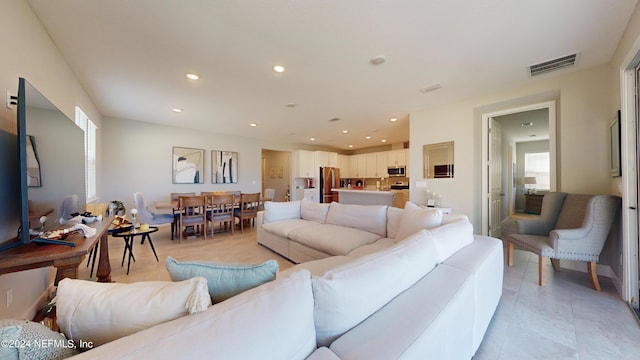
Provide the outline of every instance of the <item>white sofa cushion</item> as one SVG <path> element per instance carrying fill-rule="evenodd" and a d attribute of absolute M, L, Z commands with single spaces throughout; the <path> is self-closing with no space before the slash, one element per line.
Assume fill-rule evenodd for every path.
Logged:
<path fill-rule="evenodd" d="M 399 228 L 397 234 L 397 239 L 401 240 L 414 233 L 422 229 L 428 229 L 439 226 L 442 221 L 442 213 L 439 209 L 422 208 L 410 202 L 406 202 Z"/>
<path fill-rule="evenodd" d="M 264 223 L 270 223 L 276 221 L 291 219 L 301 219 L 301 214 L 300 210 L 301 200 L 286 202 L 275 202 L 269 201 L 265 202 L 264 207 L 265 211 L 264 216 Z"/>
<path fill-rule="evenodd" d="M 277 276 L 284 276 L 286 273 L 299 270 L 300 269 L 306 269 L 313 275 L 321 276 L 328 271 L 338 266 L 353 260 L 351 257 L 343 256 L 332 256 L 321 259 L 309 261 L 298 264 L 286 270 L 279 272 Z"/>
<path fill-rule="evenodd" d="M 322 224 L 326 222 L 326 218 L 330 205 L 329 203 L 318 203 L 314 201 L 307 199 L 302 199 L 300 209 L 302 219 L 317 222 Z"/>
<path fill-rule="evenodd" d="M 354 228 L 328 224 L 320 224 L 309 221 L 310 225 L 293 229 L 289 233 L 289 239 L 316 250 L 332 255 L 346 255 L 355 248 L 372 243 L 381 238 L 377 234 Z"/>
<path fill-rule="evenodd" d="M 436 359 L 440 360 L 459 359 L 471 359 L 474 354 L 472 350 L 473 326 L 475 309 L 473 305 L 473 280 L 468 272 L 440 264 L 414 285 L 393 299 L 381 309 L 332 343 L 330 348 L 340 359 Z"/>
<path fill-rule="evenodd" d="M 466 217 L 464 217 L 453 222 L 428 230 L 433 236 L 433 238 L 437 254 L 437 262 L 442 263 L 455 253 L 473 242 L 473 227 Z"/>
<path fill-rule="evenodd" d="M 246 359 L 279 360 L 285 359 L 300 360 L 305 359 L 316 350 L 313 310 L 314 304 L 309 271 L 300 270 L 250 290 L 210 307 L 207 311 L 155 326 L 79 355 L 76 359 L 136 359 L 140 358 L 155 359 Z"/>
<path fill-rule="evenodd" d="M 260 225 L 264 230 L 276 235 L 286 238 L 288 237 L 290 232 L 298 228 L 302 228 L 308 226 L 309 224 L 313 224 L 313 222 L 307 220 L 299 219 L 288 219 L 286 220 L 278 221 L 266 223 Z"/>
<path fill-rule="evenodd" d="M 57 323 L 64 334 L 70 339 L 75 340 L 91 341 L 95 346 L 103 344 L 164 322 L 198 312 L 205 311 L 212 302 L 208 292 L 206 278 L 196 277 L 191 279 L 179 282 L 152 281 L 127 284 L 103 283 L 65 278 L 59 282 L 57 290 Z"/>
<path fill-rule="evenodd" d="M 383 205 L 361 205 L 343 204 L 332 202 L 328 211 L 326 223 L 336 225 L 360 229 L 369 232 L 377 234 L 381 237 L 386 237 L 387 210 L 387 206 Z"/>
<path fill-rule="evenodd" d="M 435 250 L 432 237 L 429 233 L 423 230 L 385 250 L 361 257 L 330 270 L 321 276 L 312 276 L 312 283 L 315 305 L 314 314 L 318 346 L 327 346 L 335 339 L 354 327 L 403 291 L 411 286 L 435 267 Z"/>
<path fill-rule="evenodd" d="M 389 206 L 387 210 L 387 237 L 390 238 L 396 239 L 401 220 L 402 219 L 403 209 L 395 207 Z"/>
<path fill-rule="evenodd" d="M 393 239 L 389 238 L 382 238 L 371 244 L 364 245 L 356 248 L 347 254 L 348 257 L 359 257 L 380 251 L 386 248 L 393 246 L 397 242 Z"/>

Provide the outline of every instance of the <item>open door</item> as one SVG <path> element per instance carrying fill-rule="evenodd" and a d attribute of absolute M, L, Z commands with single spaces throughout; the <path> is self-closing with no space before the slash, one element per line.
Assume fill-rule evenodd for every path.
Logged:
<path fill-rule="evenodd" d="M 504 205 L 505 187 L 514 187 L 512 173 L 511 176 L 503 177 L 503 172 L 516 172 L 512 165 L 514 161 L 502 153 L 503 133 L 509 133 L 513 130 L 506 131 L 509 127 L 500 127 L 500 118 L 506 115 L 515 114 L 541 109 L 547 109 L 548 119 L 549 158 L 550 168 L 549 176 L 550 180 L 549 191 L 556 191 L 556 154 L 555 135 L 556 117 L 555 100 L 550 100 L 545 102 L 539 102 L 482 114 L 482 129 L 481 158 L 482 162 L 481 169 L 481 195 L 480 204 L 481 234 L 500 237 L 500 227 L 503 216 L 509 207 Z M 508 167 L 501 164 L 502 160 L 510 161 Z"/>
<path fill-rule="evenodd" d="M 500 124 L 493 118 L 489 118 L 488 144 L 489 146 L 488 153 L 489 157 L 488 161 L 489 171 L 489 205 L 488 209 L 489 217 L 489 236 L 498 238 L 502 235 L 500 226 L 502 218 L 502 198 L 504 194 L 502 186 L 502 155 L 501 151 L 502 145 L 502 137 Z"/>

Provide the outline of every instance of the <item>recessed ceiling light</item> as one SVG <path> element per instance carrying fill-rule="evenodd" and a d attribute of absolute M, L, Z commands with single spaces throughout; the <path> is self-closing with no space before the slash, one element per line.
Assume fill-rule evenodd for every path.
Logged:
<path fill-rule="evenodd" d="M 313 141 L 317 140 L 315 139 L 317 138 L 312 137 L 308 140 Z"/>
<path fill-rule="evenodd" d="M 350 131 L 346 130 L 342 130 L 343 135 L 344 134 L 346 134 Z"/>
<path fill-rule="evenodd" d="M 198 80 L 199 78 L 200 77 L 196 74 L 192 73 L 187 73 L 185 76 L 190 79 L 193 80 Z"/>
<path fill-rule="evenodd" d="M 284 66 L 280 65 L 274 65 L 273 67 L 273 71 L 277 72 L 278 73 L 282 73 L 286 70 Z"/>
<path fill-rule="evenodd" d="M 347 146 L 350 148 L 353 148 L 355 146 L 351 144 Z"/>
<path fill-rule="evenodd" d="M 528 122 L 524 123 L 521 123 L 521 126 L 524 127 L 533 126 L 533 122 Z"/>
<path fill-rule="evenodd" d="M 365 136 L 365 139 L 369 140 L 370 139 L 373 137 L 369 136 Z"/>
<path fill-rule="evenodd" d="M 395 122 L 399 119 L 395 118 L 392 118 L 388 120 L 391 122 Z"/>
<path fill-rule="evenodd" d="M 382 143 L 386 143 L 388 141 L 386 139 L 382 139 L 381 141 Z"/>
<path fill-rule="evenodd" d="M 385 58 L 381 56 L 377 56 L 370 59 L 370 63 L 374 65 L 380 65 L 384 63 L 385 62 Z"/>
<path fill-rule="evenodd" d="M 257 124 L 255 123 L 250 123 L 249 125 L 252 127 L 257 127 Z"/>
<path fill-rule="evenodd" d="M 183 112 L 183 109 L 175 107 L 171 109 L 173 110 L 172 111 L 176 113 L 179 113 Z"/>

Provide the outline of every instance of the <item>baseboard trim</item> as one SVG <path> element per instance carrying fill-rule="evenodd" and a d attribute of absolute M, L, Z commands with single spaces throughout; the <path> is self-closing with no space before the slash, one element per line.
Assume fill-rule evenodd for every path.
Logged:
<path fill-rule="evenodd" d="M 43 292 L 38 298 L 27 310 L 22 316 L 23 319 L 27 319 L 31 320 L 37 315 L 50 300 L 52 295 L 56 288 L 52 283 L 47 291 Z"/>
<path fill-rule="evenodd" d="M 573 270 L 585 273 L 587 273 L 587 264 L 586 262 L 566 260 L 560 260 L 560 267 L 566 269 Z M 613 279 L 615 275 L 610 266 L 608 265 L 597 264 L 596 270 L 598 275 L 606 277 Z"/>

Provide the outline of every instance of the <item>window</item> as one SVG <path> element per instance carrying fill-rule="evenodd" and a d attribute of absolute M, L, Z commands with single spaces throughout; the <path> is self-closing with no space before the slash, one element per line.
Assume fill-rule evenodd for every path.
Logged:
<path fill-rule="evenodd" d="M 550 152 L 541 152 L 537 153 L 524 153 L 524 177 L 536 177 L 536 184 L 531 187 L 540 190 L 550 190 Z"/>
<path fill-rule="evenodd" d="M 76 106 L 76 123 L 85 133 L 85 174 L 86 192 L 87 204 L 97 198 L 96 179 L 97 168 L 96 161 L 97 148 L 96 146 L 97 138 L 96 140 L 97 127 L 87 116 L 82 110 L 81 108 Z"/>

